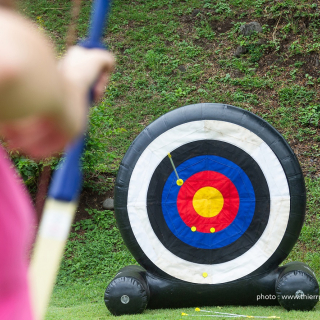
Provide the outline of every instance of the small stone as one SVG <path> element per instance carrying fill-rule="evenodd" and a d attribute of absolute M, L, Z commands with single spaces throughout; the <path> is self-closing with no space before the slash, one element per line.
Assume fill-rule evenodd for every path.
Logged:
<path fill-rule="evenodd" d="M 258 32 L 258 33 L 262 32 L 262 28 L 260 24 L 261 23 L 255 22 L 250 22 L 250 23 L 240 26 L 240 30 L 239 28 L 240 33 L 244 35 L 245 36 L 249 36 L 253 34 L 254 32 Z"/>
<path fill-rule="evenodd" d="M 107 198 L 103 203 L 103 205 L 102 205 L 104 209 L 109 210 L 113 210 L 114 208 L 114 200 L 111 198 Z"/>
<path fill-rule="evenodd" d="M 193 17 L 197 16 L 200 12 L 201 14 L 201 11 L 197 9 L 194 9 L 191 14 L 192 14 Z"/>
<path fill-rule="evenodd" d="M 177 68 L 182 72 L 186 72 L 186 70 L 185 66 L 182 65 Z"/>
<path fill-rule="evenodd" d="M 248 52 L 247 48 L 242 46 L 238 46 L 238 47 L 235 52 L 234 55 L 234 56 L 239 58 L 242 54 L 244 54 Z"/>

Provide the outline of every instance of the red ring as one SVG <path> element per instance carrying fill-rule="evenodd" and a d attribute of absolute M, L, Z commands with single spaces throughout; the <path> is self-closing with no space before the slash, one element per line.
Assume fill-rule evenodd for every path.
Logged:
<path fill-rule="evenodd" d="M 230 225 L 235 218 L 238 212 L 240 199 L 237 189 L 230 179 L 220 173 L 212 171 L 202 171 L 191 176 L 184 182 L 178 194 L 177 201 L 177 207 L 180 217 L 189 228 L 196 226 L 196 231 L 206 233 L 211 233 L 210 228 L 215 228 L 215 232 L 221 231 Z M 196 192 L 203 187 L 213 187 L 220 191 L 224 199 L 224 204 L 219 214 L 213 217 L 208 218 L 200 216 L 195 210 L 193 206 L 193 198 Z"/>

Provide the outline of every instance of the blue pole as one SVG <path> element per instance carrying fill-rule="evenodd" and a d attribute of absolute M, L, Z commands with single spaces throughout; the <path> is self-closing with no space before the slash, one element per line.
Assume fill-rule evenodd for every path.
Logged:
<path fill-rule="evenodd" d="M 58 169 L 54 172 L 52 181 L 48 193 L 49 197 L 57 200 L 69 202 L 74 201 L 78 198 L 81 190 L 82 182 L 81 157 L 85 147 L 85 134 L 82 136 L 68 146 L 65 152 L 65 154 Z M 87 48 L 105 48 L 102 41 L 103 34 L 110 7 L 110 0 L 96 0 L 94 3 L 92 12 L 88 38 L 78 45 Z M 92 91 L 89 94 L 90 103 L 92 103 L 93 96 Z"/>

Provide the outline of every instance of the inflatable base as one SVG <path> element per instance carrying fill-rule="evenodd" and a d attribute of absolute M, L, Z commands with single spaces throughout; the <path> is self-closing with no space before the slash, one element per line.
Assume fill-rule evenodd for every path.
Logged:
<path fill-rule="evenodd" d="M 141 313 L 147 308 L 153 309 L 164 308 L 177 308 L 230 305 L 256 305 L 265 306 L 280 305 L 289 310 L 310 310 L 318 303 L 319 285 L 313 272 L 306 264 L 299 262 L 292 262 L 262 275 L 247 277 L 231 282 L 219 285 L 195 284 L 174 279 L 161 278 L 150 273 L 140 266 L 129 266 L 122 268 L 106 289 L 104 298 L 106 306 L 113 315 L 134 314 Z"/>

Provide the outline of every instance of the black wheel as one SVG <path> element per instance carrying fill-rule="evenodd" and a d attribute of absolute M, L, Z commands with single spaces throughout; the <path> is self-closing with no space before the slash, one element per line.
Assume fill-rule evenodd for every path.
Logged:
<path fill-rule="evenodd" d="M 277 267 L 287 256 L 298 238 L 303 222 L 306 202 L 304 181 L 299 164 L 293 152 L 282 136 L 270 125 L 262 119 L 247 111 L 228 105 L 206 103 L 193 105 L 180 108 L 166 114 L 152 123 L 135 139 L 121 163 L 116 182 L 115 209 L 118 225 L 127 246 L 137 260 L 146 270 L 161 276 L 194 283 L 209 284 L 216 284 L 228 282 L 269 271 Z"/>
<path fill-rule="evenodd" d="M 316 276 L 312 270 L 305 264 L 300 262 L 292 262 L 282 267 L 283 269 L 276 282 L 276 286 L 275 286 L 277 298 L 280 305 L 289 311 L 292 310 L 304 310 L 302 311 L 312 310 L 319 300 L 319 286 L 317 281 Z"/>
<path fill-rule="evenodd" d="M 145 278 L 145 271 L 141 267 L 137 266 L 128 266 L 119 271 L 116 277 L 112 280 L 106 289 L 104 296 L 104 300 L 106 305 L 108 309 L 112 314 L 117 316 L 127 314 L 138 314 L 143 312 L 147 306 L 149 300 L 150 294 Z"/>

